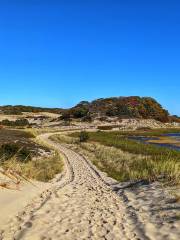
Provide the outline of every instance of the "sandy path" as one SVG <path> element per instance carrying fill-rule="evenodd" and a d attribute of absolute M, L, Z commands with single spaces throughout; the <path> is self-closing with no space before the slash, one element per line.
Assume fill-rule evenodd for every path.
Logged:
<path fill-rule="evenodd" d="M 12 220 L 11 225 L 4 230 L 0 236 L 0 239 L 16 239 L 37 240 L 50 239 L 54 240 L 58 239 L 67 240 L 94 239 L 101 240 L 99 239 L 114 240 L 118 239 L 125 240 L 127 239 L 132 240 L 144 240 L 148 239 L 140 228 L 134 217 L 128 214 L 126 207 L 123 201 L 106 185 L 93 168 L 83 157 L 71 150 L 49 140 L 48 137 L 52 134 L 43 134 L 39 138 L 54 147 L 66 156 L 65 163 L 65 171 L 63 176 L 53 184 L 50 190 L 45 192 L 30 205 L 25 210 Z M 150 238 L 154 240 L 159 238 Z"/>

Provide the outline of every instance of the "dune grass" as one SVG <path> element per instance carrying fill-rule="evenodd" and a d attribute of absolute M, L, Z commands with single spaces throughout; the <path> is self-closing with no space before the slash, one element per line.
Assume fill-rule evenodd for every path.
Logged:
<path fill-rule="evenodd" d="M 15 156 L 6 161 L 2 164 L 1 165 L 1 174 L 3 174 L 9 176 L 13 177 L 9 179 L 13 180 L 11 179 L 16 176 L 17 178 L 17 182 L 24 180 L 27 181 L 36 180 L 44 182 L 47 182 L 55 177 L 55 175 L 61 172 L 63 168 L 63 165 L 62 156 L 59 155 L 59 153 L 55 152 L 51 155 L 52 156 L 35 158 L 30 161 L 26 162 L 19 161 L 19 159 Z M 8 174 L 11 173 L 10 175 Z"/>
<path fill-rule="evenodd" d="M 39 181 L 46 182 L 50 180 L 55 177 L 55 175 L 61 172 L 63 168 L 63 164 L 62 157 L 57 152 L 50 150 L 50 147 L 45 145 L 37 140 L 33 139 L 36 135 L 31 131 L 18 130 L 6 129 L 0 129 L 0 187 L 12 189 L 16 189 L 21 182 L 24 181 L 38 180 Z"/>

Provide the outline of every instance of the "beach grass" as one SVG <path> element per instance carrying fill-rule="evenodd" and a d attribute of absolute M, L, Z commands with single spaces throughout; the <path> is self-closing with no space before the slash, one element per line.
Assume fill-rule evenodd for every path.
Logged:
<path fill-rule="evenodd" d="M 2 164 L 1 165 L 1 174 L 7 175 L 7 177 L 17 178 L 17 183 L 22 181 L 23 180 L 28 181 L 35 180 L 45 182 L 47 182 L 55 177 L 55 175 L 61 172 L 63 168 L 63 163 L 62 158 L 63 157 L 58 154 L 60 153 L 54 152 L 51 156 L 35 158 L 30 161 L 26 162 L 22 162 L 16 157 L 18 156 L 14 156 L 7 161 L 6 161 Z M 4 183 L 0 183 L 1 186 Z"/>

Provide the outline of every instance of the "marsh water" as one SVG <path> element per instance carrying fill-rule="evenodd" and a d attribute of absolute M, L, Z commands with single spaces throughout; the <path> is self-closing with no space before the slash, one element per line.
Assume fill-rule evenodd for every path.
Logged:
<path fill-rule="evenodd" d="M 153 137 L 137 136 L 132 136 L 128 138 L 130 139 L 137 140 L 142 142 L 146 144 L 151 144 L 156 145 L 161 147 L 165 147 L 176 150 L 180 151 L 180 133 L 167 133 L 169 134 L 164 134 L 159 137 L 165 137 L 169 139 L 169 143 L 162 143 L 158 142 L 161 139 L 158 137 Z M 174 142 L 172 141 L 176 142 L 176 144 L 171 142 Z M 154 142 L 151 142 L 153 140 Z M 158 141 L 156 142 L 155 142 L 156 140 Z"/>

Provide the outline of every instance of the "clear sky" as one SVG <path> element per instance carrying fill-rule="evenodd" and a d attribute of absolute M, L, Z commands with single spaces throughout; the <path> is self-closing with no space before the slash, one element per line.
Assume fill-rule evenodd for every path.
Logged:
<path fill-rule="evenodd" d="M 170 113 L 180 115 L 180 0 L 74 0 L 0 0 L 0 105 L 11 104 L 17 104 L 56 107 L 69 107 L 82 100 L 90 100 L 102 97 L 117 96 L 150 96 L 156 98 L 165 108 L 169 109 Z"/>

